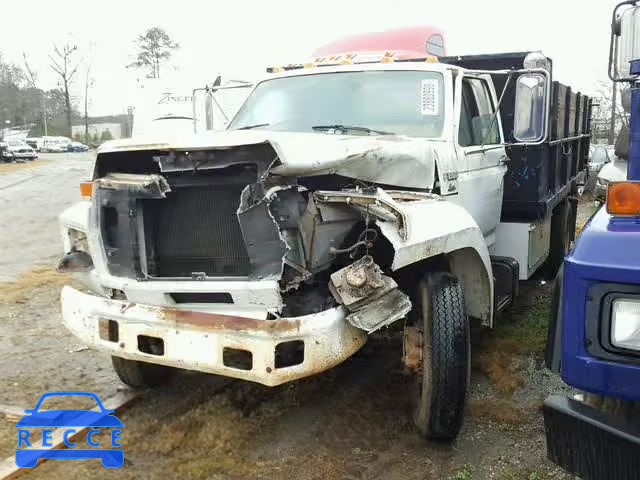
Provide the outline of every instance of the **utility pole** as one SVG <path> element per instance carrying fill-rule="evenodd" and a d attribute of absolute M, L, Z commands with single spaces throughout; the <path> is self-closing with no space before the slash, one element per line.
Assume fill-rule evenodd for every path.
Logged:
<path fill-rule="evenodd" d="M 613 81 L 613 88 L 611 110 L 611 115 L 609 128 L 608 143 L 611 145 L 615 143 L 615 137 L 616 117 L 617 95 L 617 84 Z"/>

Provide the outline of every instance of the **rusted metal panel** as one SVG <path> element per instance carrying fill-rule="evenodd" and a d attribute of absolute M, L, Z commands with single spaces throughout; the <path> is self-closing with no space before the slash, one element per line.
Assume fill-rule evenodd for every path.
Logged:
<path fill-rule="evenodd" d="M 373 332 L 405 316 L 411 309 L 411 303 L 408 296 L 399 290 L 395 281 L 391 278 L 382 274 L 379 266 L 375 264 L 370 256 L 366 255 L 352 264 L 331 274 L 330 289 L 335 298 L 351 312 L 346 318 L 353 325 L 369 333 Z"/>
<path fill-rule="evenodd" d="M 61 294 L 63 320 L 68 329 L 83 342 L 96 348 L 124 358 L 229 376 L 273 386 L 318 373 L 339 364 L 362 347 L 368 334 L 346 322 L 346 311 L 342 306 L 314 314 L 290 319 L 265 320 L 183 311 L 106 299 L 82 293 L 70 287 L 64 287 Z M 304 342 L 304 359 L 302 363 L 282 368 L 276 368 L 275 353 L 278 344 L 295 340 Z M 223 355 L 224 348 L 232 348 L 252 352 L 252 369 L 244 370 L 225 365 Z M 141 335 L 163 339 L 164 355 L 153 355 L 139 350 L 137 338 Z M 99 319 L 115 320 L 118 325 L 118 342 L 99 338 Z"/>

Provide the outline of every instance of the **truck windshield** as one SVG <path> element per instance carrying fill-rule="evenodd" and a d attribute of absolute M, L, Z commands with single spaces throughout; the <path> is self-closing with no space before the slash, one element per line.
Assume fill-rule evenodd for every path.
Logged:
<path fill-rule="evenodd" d="M 241 108 L 229 126 L 229 130 L 254 128 L 285 131 L 326 133 L 330 131 L 358 135 L 369 135 L 381 132 L 416 137 L 435 138 L 441 136 L 444 120 L 444 102 L 443 77 L 441 73 L 422 71 L 360 71 L 283 77 L 265 81 L 258 85 Z M 327 126 L 343 127 L 328 130 Z"/>

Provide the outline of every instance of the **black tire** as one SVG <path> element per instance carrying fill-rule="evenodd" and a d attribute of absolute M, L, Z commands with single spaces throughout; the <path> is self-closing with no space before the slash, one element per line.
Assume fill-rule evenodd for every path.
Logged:
<path fill-rule="evenodd" d="M 565 255 L 568 253 L 571 243 L 575 236 L 575 222 L 570 221 L 574 218 L 572 203 L 565 199 L 560 205 L 558 205 L 552 215 L 551 221 L 550 244 L 549 254 L 546 263 L 546 276 L 549 278 L 555 278 L 559 269 L 563 262 Z"/>
<path fill-rule="evenodd" d="M 162 365 L 155 364 L 127 359 L 115 356 L 112 356 L 112 364 L 115 371 L 121 381 L 131 387 L 137 388 L 146 387 L 152 387 L 157 386 L 163 383 L 170 377 L 174 370 L 173 368 Z"/>
<path fill-rule="evenodd" d="M 455 439 L 462 425 L 466 396 L 470 374 L 470 333 L 462 289 L 454 275 L 442 272 L 428 273 L 418 286 L 417 305 L 415 305 L 416 320 L 422 329 L 422 367 L 416 378 L 416 389 L 413 416 L 414 423 L 423 437 L 443 441 L 450 441 Z"/>

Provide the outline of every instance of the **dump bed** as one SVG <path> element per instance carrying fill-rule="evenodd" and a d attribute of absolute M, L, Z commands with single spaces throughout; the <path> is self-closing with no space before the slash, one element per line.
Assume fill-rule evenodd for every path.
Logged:
<path fill-rule="evenodd" d="M 570 193 L 573 186 L 584 181 L 589 151 L 592 99 L 559 82 L 552 80 L 551 103 L 549 113 L 549 134 L 546 142 L 537 146 L 513 146 L 506 148 L 510 159 L 505 180 L 502 213 L 502 221 L 530 221 L 543 218 L 564 198 Z M 468 69 L 489 70 L 522 69 L 524 59 L 529 52 L 461 56 L 441 58 L 441 62 L 457 65 Z M 499 110 L 506 142 L 514 142 L 513 127 L 515 92 L 515 81 L 511 80 L 506 91 Z M 507 75 L 493 74 L 492 78 L 499 98 L 507 79 Z M 553 80 L 553 69 L 551 68 L 551 79 Z"/>

